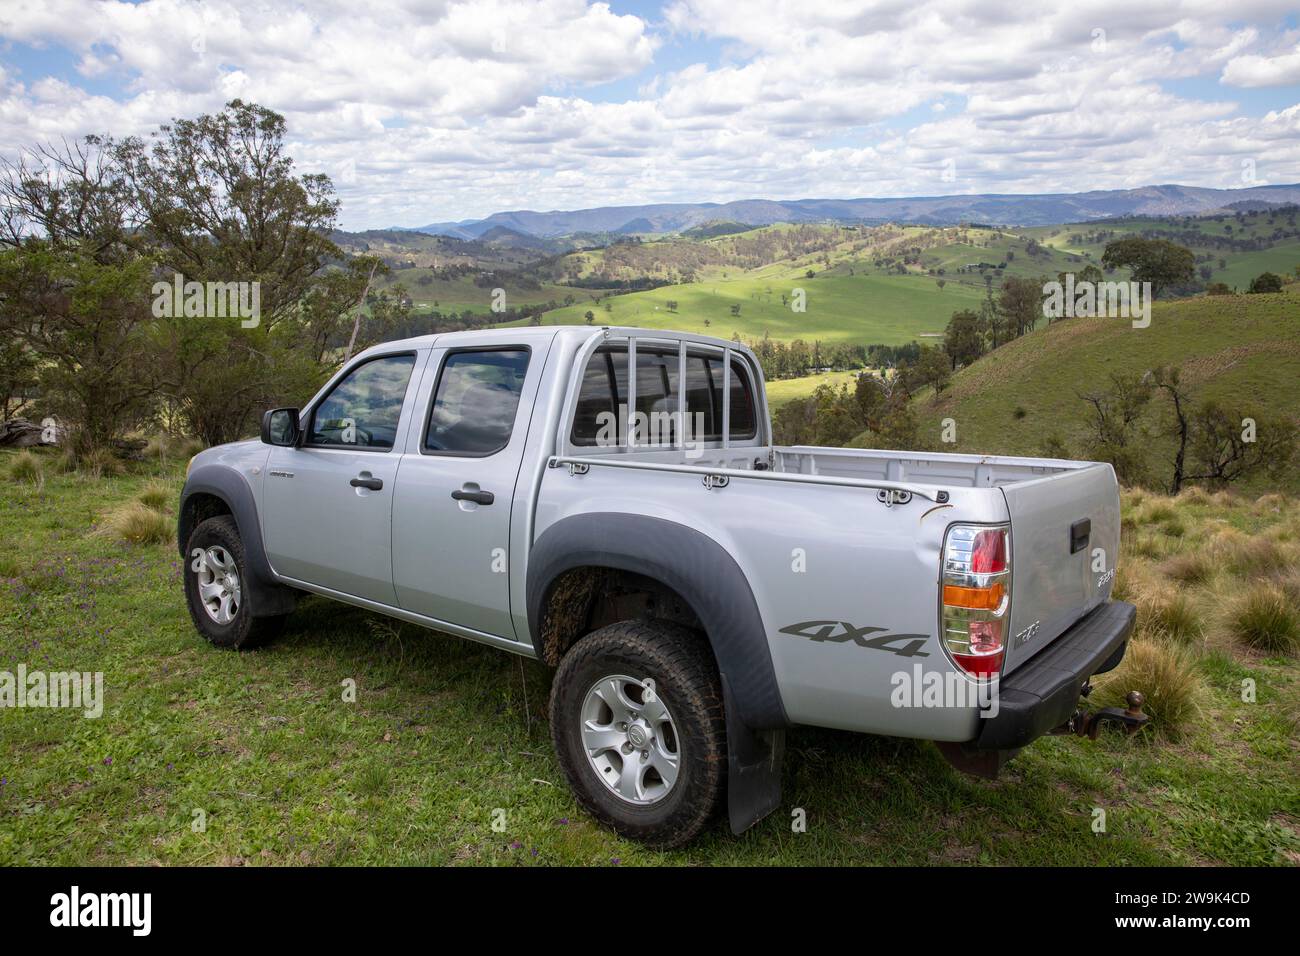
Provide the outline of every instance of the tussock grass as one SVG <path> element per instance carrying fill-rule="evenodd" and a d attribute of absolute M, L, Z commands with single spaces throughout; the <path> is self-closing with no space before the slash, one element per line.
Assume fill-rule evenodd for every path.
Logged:
<path fill-rule="evenodd" d="M 1204 584 L 1213 577 L 1215 570 L 1214 564 L 1210 556 L 1202 550 L 1179 552 L 1164 561 L 1159 570 L 1167 577 L 1181 584 L 1192 585 Z"/>
<path fill-rule="evenodd" d="M 173 521 L 166 515 L 136 499 L 114 509 L 107 514 L 101 526 L 101 533 L 109 534 L 133 544 L 156 544 L 170 541 L 174 532 Z"/>
<path fill-rule="evenodd" d="M 1170 498 L 1161 496 L 1149 498 L 1144 505 L 1135 512 L 1134 518 L 1136 524 L 1155 524 L 1173 521 L 1178 518 L 1178 514 Z"/>
<path fill-rule="evenodd" d="M 184 438 L 174 444 L 173 451 L 174 456 L 179 460 L 185 461 L 202 451 L 207 447 L 201 440 L 194 438 Z"/>
<path fill-rule="evenodd" d="M 1145 599 L 1138 604 L 1140 624 L 1161 633 L 1170 639 L 1182 643 L 1189 643 L 1197 640 L 1203 635 L 1204 627 L 1201 613 L 1194 600 L 1181 591 L 1166 588 L 1155 593 L 1144 595 Z"/>
<path fill-rule="evenodd" d="M 82 455 L 77 462 L 77 470 L 84 475 L 95 480 L 111 476 L 119 476 L 125 474 L 125 466 L 122 460 L 115 456 L 109 448 L 96 448 Z"/>
<path fill-rule="evenodd" d="M 44 469 L 40 458 L 34 453 L 28 450 L 24 450 L 15 455 L 9 467 L 9 478 L 14 481 L 39 485 L 44 482 Z"/>
<path fill-rule="evenodd" d="M 178 498 L 178 491 L 169 484 L 156 480 L 148 483 L 145 487 L 137 496 L 138 501 L 150 508 L 165 513 L 171 503 Z"/>
<path fill-rule="evenodd" d="M 1183 488 L 1176 499 L 1179 504 L 1204 506 L 1212 503 L 1213 498 L 1210 492 L 1200 486 L 1192 485 Z"/>
<path fill-rule="evenodd" d="M 1285 497 L 1276 493 L 1268 493 L 1258 497 L 1254 502 L 1252 508 L 1258 512 L 1267 512 L 1280 513 L 1286 509 L 1287 501 Z"/>
<path fill-rule="evenodd" d="M 1264 536 L 1246 536 L 1236 537 L 1220 536 L 1220 553 L 1223 563 L 1231 572 L 1244 577 L 1257 577 L 1274 574 L 1285 570 L 1291 566 L 1292 560 L 1286 549 L 1276 541 Z"/>
<path fill-rule="evenodd" d="M 1293 656 L 1300 652 L 1300 608 L 1295 599 L 1300 583 L 1292 581 L 1287 588 L 1271 582 L 1255 583 L 1228 604 L 1225 623 L 1231 636 L 1252 649 L 1266 653 Z"/>
<path fill-rule="evenodd" d="M 1124 659 L 1116 670 L 1099 678 L 1097 688 L 1089 700 L 1099 706 L 1124 706 L 1127 693 L 1132 690 L 1139 690 L 1145 697 L 1144 712 L 1151 716 L 1151 728 L 1157 736 L 1170 741 L 1180 740 L 1201 719 L 1206 688 L 1197 671 L 1193 654 L 1157 631 L 1149 630 L 1130 643 Z"/>

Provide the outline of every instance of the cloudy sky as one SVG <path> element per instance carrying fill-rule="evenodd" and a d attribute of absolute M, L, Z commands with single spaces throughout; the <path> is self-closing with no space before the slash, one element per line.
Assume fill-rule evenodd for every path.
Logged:
<path fill-rule="evenodd" d="M 171 117 L 199 115 L 238 95 L 285 114 L 298 167 L 331 175 L 341 195 L 345 228 L 368 228 L 470 218 L 510 209 L 567 209 L 643 202 L 1067 191 L 1172 182 L 1217 187 L 1300 182 L 1300 28 L 1295 0 L 1133 0 L 1064 3 L 1018 0 L 673 0 L 669 2 L 558 0 L 309 0 L 0 0 L 0 149 L 88 132 L 145 133 Z"/>

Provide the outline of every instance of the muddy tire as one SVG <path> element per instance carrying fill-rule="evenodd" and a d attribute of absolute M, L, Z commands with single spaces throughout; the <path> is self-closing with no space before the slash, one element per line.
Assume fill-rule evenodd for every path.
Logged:
<path fill-rule="evenodd" d="M 624 621 L 600 629 L 579 640 L 562 659 L 553 682 L 550 703 L 551 733 L 560 765 L 582 806 L 621 835 L 664 848 L 682 845 L 698 835 L 718 810 L 725 792 L 727 757 L 723 701 L 716 666 L 704 636 L 676 625 L 647 621 Z"/>

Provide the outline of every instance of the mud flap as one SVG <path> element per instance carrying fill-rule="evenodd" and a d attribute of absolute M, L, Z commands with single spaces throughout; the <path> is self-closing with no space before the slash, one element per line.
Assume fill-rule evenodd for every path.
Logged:
<path fill-rule="evenodd" d="M 785 739 L 785 729 L 755 731 L 741 722 L 737 715 L 727 676 L 724 672 L 720 675 L 723 690 L 727 735 L 728 771 L 727 787 L 729 824 L 733 834 L 740 834 L 775 810 L 781 803 L 781 777 Z"/>
<path fill-rule="evenodd" d="M 935 745 L 950 765 L 958 771 L 991 780 L 997 780 L 1001 769 L 1023 748 L 996 750 L 979 750 L 966 743 L 942 742 L 936 741 Z"/>

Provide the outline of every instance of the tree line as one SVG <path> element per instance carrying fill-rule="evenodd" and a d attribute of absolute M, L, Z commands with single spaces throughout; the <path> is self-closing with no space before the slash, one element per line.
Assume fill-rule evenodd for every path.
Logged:
<path fill-rule="evenodd" d="M 88 452 L 139 428 L 161 428 L 217 444 L 252 433 L 259 408 L 298 401 L 321 385 L 347 354 L 380 340 L 406 314 L 401 288 L 375 293 L 371 283 L 388 268 L 375 256 L 347 257 L 330 239 L 340 206 L 327 176 L 299 173 L 285 150 L 283 116 L 257 105 L 234 99 L 220 112 L 165 124 L 147 138 L 102 136 L 34 146 L 0 167 L 0 394 L 27 396 L 23 414 L 55 417 L 67 428 L 73 449 Z M 211 314 L 212 291 L 233 283 L 256 292 L 257 317 Z M 175 281 L 180 288 L 199 288 L 198 308 L 171 308 L 160 288 Z"/>

